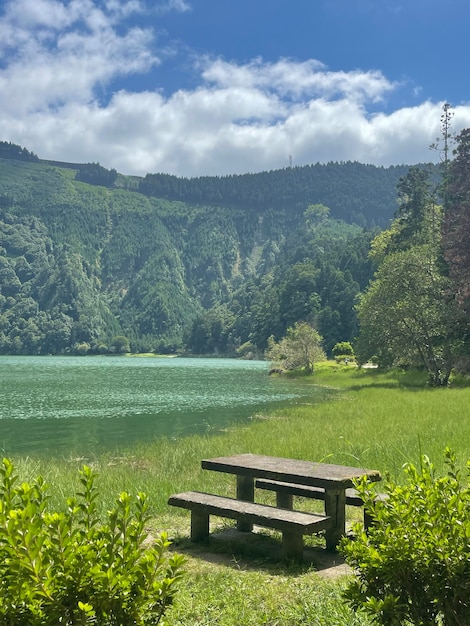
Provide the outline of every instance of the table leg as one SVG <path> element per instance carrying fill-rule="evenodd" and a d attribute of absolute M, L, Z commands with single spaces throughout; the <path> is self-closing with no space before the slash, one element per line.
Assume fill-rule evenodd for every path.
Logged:
<path fill-rule="evenodd" d="M 345 513 L 346 507 L 345 494 L 345 490 L 327 489 L 325 491 L 325 512 L 327 516 L 331 517 L 332 521 L 332 526 L 326 530 L 326 549 L 334 552 L 341 537 L 345 535 Z"/>
<path fill-rule="evenodd" d="M 254 478 L 247 476 L 237 475 L 237 499 L 250 502 L 254 502 Z M 252 523 L 241 520 L 237 521 L 237 529 L 242 532 L 248 532 L 252 531 L 253 527 Z"/>
<path fill-rule="evenodd" d="M 209 536 L 209 514 L 198 512 L 193 510 L 191 513 L 191 541 L 196 542 L 207 540 Z"/>
<path fill-rule="evenodd" d="M 282 534 L 282 552 L 283 558 L 296 561 L 301 562 L 303 558 L 304 541 L 302 533 L 284 531 Z"/>
<path fill-rule="evenodd" d="M 279 508 L 289 509 L 292 510 L 293 508 L 293 495 L 282 491 L 278 491 L 276 497 L 276 506 Z"/>

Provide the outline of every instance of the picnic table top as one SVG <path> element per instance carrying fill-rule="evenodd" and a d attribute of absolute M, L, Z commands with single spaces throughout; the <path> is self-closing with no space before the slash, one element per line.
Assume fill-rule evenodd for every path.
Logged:
<path fill-rule="evenodd" d="M 281 481 L 320 487 L 327 489 L 344 489 L 354 486 L 353 480 L 366 476 L 371 481 L 381 481 L 381 476 L 377 470 L 355 467 L 261 455 L 248 453 L 202 460 L 201 464 L 203 469 L 235 474 L 239 476 L 266 478 Z"/>

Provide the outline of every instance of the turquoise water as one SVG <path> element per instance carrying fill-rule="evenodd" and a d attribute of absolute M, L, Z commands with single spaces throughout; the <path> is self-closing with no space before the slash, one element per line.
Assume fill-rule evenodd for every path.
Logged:
<path fill-rule="evenodd" d="M 21 454 L 25 455 L 44 454 L 58 456 L 89 454 L 107 450 L 114 450 L 137 442 L 150 441 L 160 437 L 176 438 L 195 433 L 217 432 L 235 423 L 246 421 L 255 414 L 288 403 L 301 401 L 321 392 L 303 381 L 268 376 L 267 362 L 225 359 L 144 358 L 117 357 L 24 357 L 2 356 L 0 360 L 0 449 L 3 455 Z"/>

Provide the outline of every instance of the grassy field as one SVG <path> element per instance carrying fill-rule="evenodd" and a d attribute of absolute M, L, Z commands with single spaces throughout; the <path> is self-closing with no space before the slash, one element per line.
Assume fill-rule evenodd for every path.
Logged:
<path fill-rule="evenodd" d="M 167 616 L 169 625 L 272 626 L 358 626 L 371 623 L 363 616 L 351 612 L 340 597 L 346 576 L 327 577 L 314 558 L 302 566 L 285 566 L 276 559 L 277 538 L 266 535 L 248 543 L 235 541 L 231 532 L 223 533 L 208 546 L 194 549 L 188 542 L 189 513 L 167 507 L 167 498 L 171 493 L 191 489 L 234 495 L 234 477 L 200 470 L 201 458 L 248 452 L 375 468 L 397 481 L 401 480 L 403 463 L 418 464 L 422 453 L 428 455 L 440 471 L 443 464 L 443 449 L 447 444 L 455 451 L 462 466 L 467 462 L 470 437 L 470 388 L 461 383 L 446 389 L 429 389 L 420 374 L 396 372 L 385 374 L 372 369 L 358 370 L 350 366 L 319 366 L 314 375 L 305 379 L 305 385 L 323 385 L 335 390 L 328 401 L 317 404 L 301 403 L 270 415 L 255 415 L 250 426 L 216 434 L 173 441 L 160 441 L 98 459 L 76 459 L 60 462 L 35 459 L 13 459 L 21 476 L 24 480 L 41 473 L 51 485 L 52 503 L 57 506 L 75 490 L 77 469 L 85 462 L 98 470 L 103 510 L 109 508 L 114 497 L 123 490 L 148 492 L 152 501 L 152 532 L 167 530 L 177 550 L 187 554 L 187 573 L 174 607 Z M 322 539 L 308 540 L 312 555 L 322 553 L 316 546 Z M 360 519 L 360 510 L 352 509 L 351 520 Z"/>

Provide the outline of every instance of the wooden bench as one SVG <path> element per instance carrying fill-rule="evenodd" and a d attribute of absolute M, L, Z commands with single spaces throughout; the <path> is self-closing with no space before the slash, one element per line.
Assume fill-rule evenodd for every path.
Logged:
<path fill-rule="evenodd" d="M 198 492 L 186 492 L 170 496 L 167 503 L 171 505 L 191 510 L 191 541 L 205 541 L 209 536 L 209 515 L 215 515 L 282 531 L 282 553 L 284 558 L 301 561 L 304 547 L 303 536 L 312 534 L 329 528 L 332 520 L 327 516 L 290 510 L 216 495 Z"/>
<path fill-rule="evenodd" d="M 286 509 L 293 509 L 293 496 L 298 496 L 321 500 L 325 500 L 325 490 L 320 487 L 309 486 L 266 479 L 256 479 L 255 483 L 255 487 L 266 490 L 273 491 L 276 493 L 276 498 L 277 506 Z M 353 488 L 348 488 L 345 492 L 346 505 L 360 507 L 365 505 L 357 490 Z M 371 518 L 364 509 L 364 526 L 367 530 L 371 523 Z M 386 494 L 377 494 L 376 500 L 379 501 L 386 499 Z"/>

